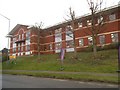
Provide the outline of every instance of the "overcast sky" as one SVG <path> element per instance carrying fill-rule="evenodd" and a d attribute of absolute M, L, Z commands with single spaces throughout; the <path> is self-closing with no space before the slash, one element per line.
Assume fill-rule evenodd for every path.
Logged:
<path fill-rule="evenodd" d="M 65 21 L 65 19 L 68 19 L 67 15 L 69 10 L 69 7 L 72 7 L 76 14 L 76 16 L 80 16 L 89 13 L 89 10 L 88 5 L 86 0 L 0 0 L 0 14 L 1 14 L 9 18 L 11 22 L 9 23 L 11 24 L 10 29 L 11 31 L 15 26 L 17 24 L 34 25 L 36 24 L 34 23 L 40 23 L 42 21 L 44 24 L 43 28 L 48 26 L 53 25 L 60 22 Z M 8 20 L 5 18 L 1 16 L 0 17 L 0 50 L 6 47 L 7 49 L 8 47 L 7 42 L 8 44 L 8 39 L 4 36 L 6 36 L 8 32 Z M 107 7 L 115 5 L 117 5 L 120 0 L 104 0 L 103 7 Z"/>

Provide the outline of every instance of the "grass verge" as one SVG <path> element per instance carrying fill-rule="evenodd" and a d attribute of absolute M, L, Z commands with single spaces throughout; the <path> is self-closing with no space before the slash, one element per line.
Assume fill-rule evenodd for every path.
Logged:
<path fill-rule="evenodd" d="M 116 49 L 112 49 L 112 50 L 99 51 L 98 53 L 98 57 L 100 57 L 100 59 L 94 60 L 93 57 L 93 53 L 91 52 L 79 52 L 78 55 L 79 60 L 76 61 L 72 59 L 73 53 L 66 53 L 65 56 L 64 62 L 62 67 L 64 68 L 63 72 L 84 72 L 101 73 L 105 74 L 103 73 L 117 74 L 116 70 L 118 70 L 118 54 Z M 51 55 L 42 55 L 40 56 L 40 60 L 37 59 L 37 56 L 33 56 L 17 57 L 18 58 L 14 61 L 3 62 L 2 65 L 2 69 L 5 70 L 33 70 L 50 71 L 61 71 L 61 63 L 58 54 L 53 54 Z M 69 79 L 75 80 L 90 81 L 96 81 L 105 82 L 114 83 L 118 83 L 118 77 L 112 76 L 100 76 L 88 74 L 67 74 L 49 73 L 31 72 L 4 72 L 2 73 L 8 74 L 12 74 L 29 75 L 33 76 L 48 77 L 56 78 Z"/>
<path fill-rule="evenodd" d="M 57 74 L 59 73 L 54 73 L 40 72 L 33 72 L 35 73 L 31 72 L 11 72 L 13 71 L 9 72 L 4 72 L 3 70 L 3 74 L 7 74 L 18 75 L 24 75 L 31 76 L 40 77 L 51 78 L 62 79 L 77 80 L 83 81 L 87 81 L 90 82 L 88 81 L 99 82 L 110 83 L 114 84 L 118 84 L 118 77 L 114 76 L 102 76 L 100 77 L 95 75 L 85 74 L 59 74 L 61 73 Z"/>

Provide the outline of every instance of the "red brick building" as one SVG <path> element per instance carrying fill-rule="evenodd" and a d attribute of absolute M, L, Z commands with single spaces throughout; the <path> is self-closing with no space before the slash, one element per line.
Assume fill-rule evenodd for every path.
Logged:
<path fill-rule="evenodd" d="M 32 29 L 34 28 L 29 28 L 29 26 L 25 25 L 21 25 L 19 24 L 14 27 L 9 34 L 10 36 L 11 34 L 10 51 L 10 55 L 15 55 L 19 56 L 26 55 L 33 55 L 38 54 L 38 45 L 40 45 L 40 53 L 43 54 L 48 54 L 59 53 L 61 48 L 65 48 L 66 53 L 67 52 L 71 52 L 74 51 L 73 44 L 73 33 L 69 30 L 72 29 L 71 24 L 70 26 L 71 21 L 67 22 L 63 22 L 49 27 L 45 28 L 38 33 L 38 30 Z M 102 20 L 103 20 L 104 25 L 101 28 L 97 38 L 97 45 L 99 46 L 103 46 L 108 45 L 112 43 L 120 42 L 120 10 L 120 6 L 116 5 L 118 6 L 115 6 L 102 10 L 102 14 L 100 15 L 101 12 L 98 12 L 95 17 L 95 25 L 97 26 L 101 19 Z M 75 30 L 74 35 L 75 33 L 75 39 L 77 51 L 79 51 L 87 47 L 92 44 L 92 40 L 91 33 L 89 30 L 91 26 L 91 15 L 83 15 L 83 16 L 76 18 L 75 26 Z M 39 41 L 38 39 L 39 37 Z M 41 43 L 38 43 L 39 42 Z"/>

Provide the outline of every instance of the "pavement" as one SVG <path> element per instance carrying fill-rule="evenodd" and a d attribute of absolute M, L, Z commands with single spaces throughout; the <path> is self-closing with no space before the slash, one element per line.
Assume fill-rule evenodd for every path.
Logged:
<path fill-rule="evenodd" d="M 3 73 L 2 78 L 0 81 L 2 80 L 2 88 L 52 88 L 52 89 L 55 88 L 118 88 L 118 85 L 105 83 L 91 82 L 73 81 L 72 79 L 72 81 L 70 80 L 57 79 L 49 78 L 45 78 L 37 77 L 27 76 L 21 75 L 23 76 L 16 75 L 12 75 L 4 74 Z M 12 89 L 14 90 L 16 89 Z M 116 90 L 118 89 L 114 89 Z"/>

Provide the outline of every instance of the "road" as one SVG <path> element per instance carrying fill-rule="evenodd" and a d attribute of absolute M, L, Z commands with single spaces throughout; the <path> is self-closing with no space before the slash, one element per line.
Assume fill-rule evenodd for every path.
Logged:
<path fill-rule="evenodd" d="M 45 78 L 36 77 L 28 76 L 11 75 L 9 75 L 5 74 L 3 75 L 2 76 L 2 88 L 117 88 L 118 86 L 116 85 L 103 83 L 89 82 L 74 81 L 68 80 L 59 79 Z"/>

